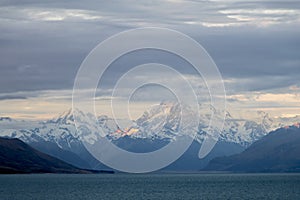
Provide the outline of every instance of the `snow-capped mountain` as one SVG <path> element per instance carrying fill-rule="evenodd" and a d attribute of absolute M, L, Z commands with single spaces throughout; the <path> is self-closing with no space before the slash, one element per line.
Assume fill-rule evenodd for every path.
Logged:
<path fill-rule="evenodd" d="M 114 138 L 112 139 L 117 139 L 126 135 L 135 138 L 161 139 L 168 139 L 173 140 L 177 136 L 190 135 L 190 132 L 197 132 L 197 128 L 198 126 L 195 120 L 195 112 L 193 112 L 191 108 L 187 106 L 183 107 L 178 103 L 163 102 L 158 105 L 153 106 L 148 110 L 144 112 L 142 116 L 136 120 L 132 122 L 133 125 L 120 130 L 120 126 L 112 119 L 107 119 L 111 127 L 117 127 L 118 129 L 114 132 L 108 134 L 108 136 Z"/>
<path fill-rule="evenodd" d="M 39 122 L 32 122 L 20 121 L 8 118 L 0 118 L 0 136 L 18 138 L 44 152 L 80 167 L 89 168 L 104 168 L 86 149 L 83 144 L 82 140 L 92 143 L 96 141 L 101 137 L 106 136 L 116 144 L 134 150 L 135 146 L 128 147 L 128 143 L 133 143 L 138 141 L 144 144 L 154 145 L 154 143 L 160 143 L 160 146 L 171 140 L 175 139 L 179 135 L 191 135 L 194 131 L 196 134 L 195 141 L 200 145 L 210 130 L 209 125 L 212 113 L 219 119 L 223 117 L 224 113 L 216 110 L 212 107 L 204 108 L 200 106 L 199 125 L 195 124 L 197 121 L 196 113 L 188 106 L 182 106 L 177 103 L 167 102 L 162 103 L 152 107 L 136 120 L 131 122 L 131 126 L 125 127 L 118 124 L 121 120 L 115 120 L 107 116 L 102 115 L 96 118 L 94 115 L 77 110 L 69 110 L 50 120 Z M 284 126 L 297 122 L 298 118 L 292 118 L 291 122 L 284 118 L 272 118 L 266 113 L 262 112 L 258 112 L 256 118 L 259 120 L 248 120 L 235 118 L 227 111 L 223 129 L 220 133 L 219 142 L 231 143 L 245 148 L 271 131 Z M 184 127 L 180 127 L 181 120 L 183 120 Z"/>
<path fill-rule="evenodd" d="M 115 120 L 105 115 L 100 116 L 96 119 L 92 114 L 86 113 L 76 110 L 73 112 L 79 112 L 76 114 L 77 130 L 76 128 L 73 114 L 71 108 L 57 117 L 47 121 L 41 122 L 37 122 L 31 127 L 20 128 L 20 123 L 8 118 L 1 118 L 1 136 L 17 137 L 26 142 L 43 140 L 56 143 L 59 147 L 67 149 L 71 146 L 73 142 L 84 139 L 91 140 L 95 140 L 100 136 L 106 136 L 114 140 L 126 136 L 134 138 L 149 138 L 174 139 L 177 134 L 189 135 L 183 131 L 191 132 L 196 131 L 197 133 L 196 139 L 200 144 L 207 133 L 211 115 L 210 113 L 201 113 L 200 118 L 200 123 L 197 131 L 188 129 L 194 127 L 195 119 L 195 114 L 192 109 L 187 106 L 184 107 L 177 103 L 165 102 L 152 107 L 148 110 L 137 120 L 132 122 L 133 126 L 121 128 Z M 271 131 L 275 129 L 283 126 L 288 123 L 283 124 L 280 119 L 272 119 L 267 113 L 259 112 L 257 114 L 261 121 L 255 121 L 233 118 L 229 112 L 226 112 L 226 118 L 223 129 L 220 134 L 219 139 L 223 141 L 232 142 L 246 146 L 257 140 Z M 179 130 L 180 119 L 188 120 L 192 126 Z M 219 113 L 214 110 L 214 114 L 222 117 L 223 113 Z M 7 128 L 8 123 L 11 127 Z M 183 108 L 186 112 L 182 112 Z M 185 117 L 181 114 L 185 113 Z"/>
<path fill-rule="evenodd" d="M 10 122 L 4 121 L 0 121 L 0 136 L 4 137 L 17 138 L 29 144 L 42 152 L 58 158 L 76 166 L 82 168 L 90 168 L 97 169 L 97 167 L 104 168 L 104 166 L 97 161 L 86 149 L 80 140 L 75 126 L 72 111 L 71 109 L 53 119 L 46 121 L 32 121 L 28 122 L 15 120 L 10 120 Z"/>
<path fill-rule="evenodd" d="M 213 108 L 207 109 L 209 110 L 200 109 L 199 125 L 197 130 L 191 130 L 190 128 L 195 127 L 192 122 L 196 122 L 194 119 L 196 114 L 192 109 L 187 106 L 182 106 L 177 103 L 169 103 L 162 103 L 144 112 L 144 114 L 134 122 L 135 125 L 122 130 L 118 126 L 113 119 L 106 117 L 100 117 L 101 121 L 101 128 L 105 129 L 108 136 L 114 139 L 117 139 L 126 135 L 135 138 L 161 138 L 174 139 L 178 134 L 187 135 L 192 132 L 197 132 L 195 139 L 201 144 L 203 140 L 209 132 L 209 126 L 212 113 L 216 116 L 217 119 L 221 121 L 224 115 L 221 111 L 218 111 Z M 261 112 L 257 112 L 257 117 L 258 121 L 247 120 L 234 118 L 227 110 L 225 113 L 226 117 L 224 123 L 223 130 L 220 131 L 219 140 L 227 142 L 231 142 L 239 144 L 245 147 L 264 136 L 269 132 L 285 125 L 280 120 L 271 118 L 268 113 Z M 181 118 L 191 122 L 191 126 L 179 131 L 179 125 Z M 181 115 L 182 113 L 181 109 L 185 109 L 186 116 Z M 212 128 L 214 128 L 213 123 L 212 124 Z"/>
<path fill-rule="evenodd" d="M 255 141 L 259 139 L 265 135 L 269 132 L 281 126 L 280 123 L 276 122 L 270 118 L 268 114 L 266 113 L 258 112 L 257 115 L 259 115 L 259 119 L 261 119 L 261 121 L 255 121 L 242 119 L 238 119 L 234 118 L 228 113 L 225 121 L 223 130 L 220 134 L 219 140 L 241 144 L 242 146 L 246 146 L 246 147 Z"/>

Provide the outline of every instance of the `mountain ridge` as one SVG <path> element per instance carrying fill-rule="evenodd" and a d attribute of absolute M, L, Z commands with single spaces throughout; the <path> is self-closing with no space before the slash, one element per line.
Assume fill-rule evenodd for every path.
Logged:
<path fill-rule="evenodd" d="M 254 143 L 242 153 L 226 157 L 220 157 L 212 159 L 208 165 L 204 170 L 213 171 L 220 171 L 243 172 L 300 172 L 300 126 L 298 122 L 296 124 L 275 130 L 270 133 Z"/>
<path fill-rule="evenodd" d="M 159 105 L 145 112 L 144 116 L 132 122 L 133 126 L 126 129 L 122 129 L 116 124 L 115 120 L 105 115 L 101 115 L 97 118 L 99 127 L 93 127 L 89 128 L 86 123 L 94 124 L 96 118 L 90 114 L 86 114 L 78 110 L 74 112 L 81 112 L 77 116 L 79 122 L 76 127 L 74 120 L 73 110 L 70 109 L 52 119 L 38 122 L 30 127 L 22 129 L 1 128 L 9 125 L 14 128 L 14 120 L 10 121 L 0 122 L 0 134 L 2 136 L 14 138 L 18 138 L 41 151 L 63 160 L 80 168 L 99 169 L 110 169 L 98 161 L 88 152 L 82 142 L 82 136 L 86 137 L 87 141 L 97 140 L 98 135 L 104 134 L 114 143 L 122 148 L 135 152 L 140 150 L 140 145 L 133 142 L 140 142 L 149 146 L 143 146 L 149 150 L 154 149 L 150 146 L 154 141 L 158 142 L 154 146 L 158 147 L 171 141 L 177 135 L 176 128 L 177 127 L 179 107 L 174 107 L 174 103 Z M 261 118 L 261 124 L 254 121 L 234 118 L 227 110 L 226 112 L 227 118 L 225 122 L 224 130 L 220 133 L 219 141 L 227 143 L 234 149 L 236 153 L 245 148 L 265 135 L 274 127 L 283 126 L 282 123 L 274 122 L 267 113 L 262 112 L 258 114 L 258 118 Z M 201 122 L 198 128 L 196 136 L 196 142 L 201 146 L 203 140 L 206 136 L 210 116 L 207 112 L 202 115 Z M 222 156 L 228 154 L 222 154 L 220 150 L 215 156 Z M 25 124 L 22 123 L 16 127 L 21 127 Z M 216 114 L 220 114 L 217 110 L 213 110 Z M 141 130 L 147 132 L 138 134 Z M 241 146 L 241 148 L 235 148 L 236 145 Z M 152 130 L 162 130 L 162 132 L 154 131 Z M 162 119 L 168 119 L 161 123 Z M 165 110 L 172 111 L 173 112 L 165 112 Z M 124 142 L 129 142 L 130 146 Z M 194 150 L 196 155 L 199 153 Z M 152 113 L 152 117 L 148 113 Z"/>
<path fill-rule="evenodd" d="M 0 172 L 5 174 L 10 173 L 86 173 L 84 174 L 92 173 L 96 173 L 96 171 L 80 169 L 64 162 L 58 159 L 38 151 L 18 139 L 0 138 Z"/>

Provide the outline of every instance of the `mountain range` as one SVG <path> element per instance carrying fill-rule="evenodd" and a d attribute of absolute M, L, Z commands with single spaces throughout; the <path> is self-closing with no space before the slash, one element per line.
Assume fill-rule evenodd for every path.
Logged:
<path fill-rule="evenodd" d="M 221 157 L 213 159 L 204 170 L 215 171 L 243 172 L 300 172 L 300 126 L 297 122 L 294 126 L 287 126 L 273 131 L 259 140 L 255 142 L 248 148 L 244 151 L 242 153 L 230 156 L 225 157 Z"/>
<path fill-rule="evenodd" d="M 187 106 L 182 107 L 179 104 L 170 102 L 164 102 L 144 112 L 142 116 L 136 120 L 131 122 L 131 125 L 127 127 L 117 124 L 115 120 L 107 116 L 103 115 L 96 117 L 98 127 L 86 126 L 86 124 L 93 123 L 95 119 L 92 115 L 76 110 L 69 110 L 50 120 L 33 122 L 12 119 L 7 117 L 0 118 L 0 137 L 17 138 L 21 140 L 42 152 L 50 155 L 80 168 L 93 169 L 110 169 L 98 161 L 89 153 L 83 144 L 83 140 L 90 142 L 97 140 L 98 134 L 104 134 L 116 145 L 126 150 L 138 153 L 154 151 L 162 147 L 175 139 L 177 134 L 186 134 L 185 131 L 190 133 L 189 127 L 183 130 L 178 130 L 181 114 L 181 109 L 185 109 L 186 116 L 184 116 L 188 121 L 193 121 L 193 110 Z M 196 131 L 196 136 L 194 141 L 190 147 L 183 155 L 183 156 L 163 170 L 173 170 L 177 171 L 184 170 L 196 171 L 201 169 L 207 165 L 211 160 L 217 157 L 234 155 L 243 151 L 253 143 L 266 135 L 271 131 L 284 126 L 286 124 L 296 122 L 299 118 L 292 118 L 290 122 L 286 119 L 276 118 L 271 118 L 266 112 L 257 112 L 257 120 L 247 120 L 233 117 L 229 112 L 225 112 L 226 118 L 223 129 L 220 133 L 219 140 L 214 149 L 203 159 L 198 158 L 198 152 L 205 137 L 207 136 L 209 129 L 208 125 L 210 121 L 211 113 L 220 118 L 223 116 L 223 112 L 217 111 L 213 108 L 209 107 L 209 112 L 203 112 L 200 116 L 200 123 Z M 77 128 L 75 125 L 73 112 L 77 112 L 76 114 Z"/>

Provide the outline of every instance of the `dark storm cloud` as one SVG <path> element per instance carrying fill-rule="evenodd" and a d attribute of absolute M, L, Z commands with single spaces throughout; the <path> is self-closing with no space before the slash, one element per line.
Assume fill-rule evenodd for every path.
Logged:
<path fill-rule="evenodd" d="M 210 36 L 208 35 L 204 38 L 199 38 L 199 40 L 215 60 L 220 68 L 223 75 L 238 78 L 264 76 L 268 75 L 287 76 L 298 76 L 300 64 L 300 39 L 299 37 L 300 31 L 288 30 L 277 31 L 269 30 L 261 31 L 255 28 L 252 30 L 246 30 L 237 32 L 227 31 L 229 32 L 224 31 L 222 34 Z"/>
<path fill-rule="evenodd" d="M 106 34 L 101 32 L 104 27 L 94 27 L 90 25 L 82 24 L 77 25 L 59 22 L 47 23 L 35 22 L 25 23 L 19 22 L 13 25 L 2 25 L 3 30 L 8 33 L 0 34 L 0 52 L 1 60 L 0 67 L 1 71 L 0 76 L 0 92 L 13 92 L 27 90 L 60 89 L 67 88 L 71 88 L 77 71 L 82 61 L 92 48 L 100 42 L 103 37 L 107 37 Z M 113 28 L 110 30 L 113 32 Z"/>
<path fill-rule="evenodd" d="M 114 1 L 64 1 L 0 1 L 0 25 L 1 29 L 0 38 L 0 93 L 30 90 L 71 89 L 78 69 L 81 63 L 90 50 L 100 42 L 111 35 L 130 28 L 153 25 L 174 28 L 192 36 L 205 47 L 217 64 L 225 79 L 234 79 L 238 81 L 238 85 L 231 86 L 237 90 L 250 90 L 248 91 L 275 89 L 298 84 L 300 79 L 300 32 L 294 22 L 299 15 L 283 11 L 278 13 L 274 12 L 267 14 L 247 12 L 256 9 L 300 9 L 299 3 L 295 1 L 288 2 L 284 1 L 235 1 L 227 3 L 223 1 L 213 2 L 205 1 L 177 4 L 155 1 L 150 3 L 137 1 L 118 1 L 118 4 Z M 273 26 L 257 27 L 250 21 L 243 22 L 227 17 L 227 15 L 247 15 L 247 17 L 258 18 L 257 23 L 262 19 L 274 18 L 277 24 Z M 212 28 L 207 28 L 197 22 L 208 22 L 212 25 L 222 23 L 250 23 L 250 25 Z M 121 73 L 116 67 L 110 74 Z M 175 64 L 173 58 L 165 63 Z M 191 23 L 196 25 L 187 25 L 186 22 Z M 285 24 L 287 20 L 291 24 Z M 245 14 L 243 10 L 248 10 Z M 126 61 L 129 66 L 130 61 Z"/>
<path fill-rule="evenodd" d="M 300 31 L 292 29 L 287 26 L 280 26 L 281 30 L 276 30 L 268 29 L 260 30 L 256 28 L 252 30 L 243 30 L 235 32 L 230 31 L 217 35 L 206 37 L 208 38 L 199 39 L 215 61 L 225 79 L 235 79 L 239 81 L 233 85 L 236 89 L 247 91 L 256 91 L 273 89 L 286 87 L 300 84 Z"/>

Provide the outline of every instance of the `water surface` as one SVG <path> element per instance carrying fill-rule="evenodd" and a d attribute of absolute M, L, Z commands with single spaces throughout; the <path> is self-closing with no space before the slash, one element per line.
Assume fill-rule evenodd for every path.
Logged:
<path fill-rule="evenodd" d="M 61 199 L 65 200 L 88 199 L 153 199 L 300 199 L 300 174 L 145 174 L 141 175 L 121 174 L 74 175 L 58 174 L 34 174 L 30 175 L 0 175 L 0 200 L 8 200 L 20 199 L 24 200 L 35 199 Z"/>

